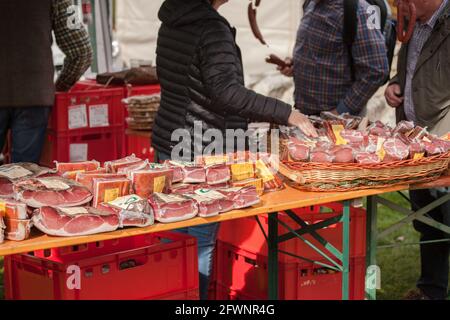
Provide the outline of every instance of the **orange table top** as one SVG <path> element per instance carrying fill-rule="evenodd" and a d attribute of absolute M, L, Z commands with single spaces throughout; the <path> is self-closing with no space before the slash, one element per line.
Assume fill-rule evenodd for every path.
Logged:
<path fill-rule="evenodd" d="M 130 228 L 118 230 L 113 232 L 81 237 L 58 237 L 48 236 L 36 231 L 32 235 L 30 239 L 20 242 L 6 241 L 0 245 L 0 256 L 22 253 L 38 250 L 75 245 L 139 235 L 143 234 L 159 232 L 200 225 L 215 222 L 220 222 L 229 220 L 255 216 L 263 214 L 291 209 L 304 207 L 360 198 L 398 191 L 407 190 L 413 186 L 406 185 L 380 189 L 372 189 L 356 191 L 326 193 L 328 192 L 305 192 L 288 187 L 284 190 L 263 195 L 261 204 L 245 210 L 237 210 L 214 217 L 208 218 L 202 218 L 198 217 L 190 220 L 168 224 L 158 224 L 144 228 Z M 439 186 L 450 186 L 450 176 L 428 184 L 414 186 L 414 188 L 427 188 Z"/>

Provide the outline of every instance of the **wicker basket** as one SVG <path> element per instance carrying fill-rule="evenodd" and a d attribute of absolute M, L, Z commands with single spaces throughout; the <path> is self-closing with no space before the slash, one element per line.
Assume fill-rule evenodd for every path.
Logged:
<path fill-rule="evenodd" d="M 369 164 L 365 165 L 352 163 L 348 164 L 309 163 L 285 161 L 280 165 L 280 172 L 292 181 L 294 187 L 314 191 L 343 191 L 374 188 L 380 188 L 390 186 L 405 184 L 431 181 L 438 178 L 448 170 L 450 161 L 450 152 L 445 154 L 430 157 L 426 157 L 418 160 L 408 160 L 376 164 Z"/>

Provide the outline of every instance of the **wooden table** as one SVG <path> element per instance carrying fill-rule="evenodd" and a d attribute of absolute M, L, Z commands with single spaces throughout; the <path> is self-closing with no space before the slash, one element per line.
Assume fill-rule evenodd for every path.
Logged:
<path fill-rule="evenodd" d="M 342 299 L 348 299 L 349 295 L 350 230 L 350 200 L 368 197 L 368 262 L 370 266 L 375 261 L 376 245 L 376 219 L 376 206 L 373 202 L 376 196 L 387 193 L 405 190 L 412 188 L 428 188 L 438 186 L 450 186 L 450 177 L 446 177 L 431 183 L 413 186 L 405 185 L 379 189 L 371 189 L 358 191 L 331 193 L 306 192 L 287 187 L 282 191 L 265 194 L 260 205 L 247 209 L 234 211 L 210 218 L 195 218 L 190 220 L 168 224 L 157 224 L 144 228 L 133 228 L 123 229 L 113 232 L 89 236 L 77 237 L 54 237 L 35 232 L 30 239 L 20 242 L 7 241 L 0 245 L 0 256 L 4 256 L 46 249 L 69 246 L 127 237 L 176 229 L 248 217 L 256 217 L 263 214 L 269 214 L 268 247 L 269 299 L 278 299 L 278 243 L 281 241 L 278 234 L 278 223 L 282 223 L 278 218 L 278 212 L 285 212 L 302 228 L 297 230 L 289 229 L 291 236 L 303 239 L 302 235 L 309 234 L 323 244 L 341 264 L 329 265 L 321 264 L 342 272 L 343 279 L 342 284 Z M 323 205 L 332 202 L 343 202 L 343 213 L 337 222 L 335 218 L 312 225 L 305 226 L 304 221 L 289 210 L 298 208 Z M 316 231 L 338 222 L 343 224 L 343 248 L 341 252 L 334 248 L 324 239 L 317 235 Z M 329 256 L 317 247 L 312 248 L 330 261 Z"/>

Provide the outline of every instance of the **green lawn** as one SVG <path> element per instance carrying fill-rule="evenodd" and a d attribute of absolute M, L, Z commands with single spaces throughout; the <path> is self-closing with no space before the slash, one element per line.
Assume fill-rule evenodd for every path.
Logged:
<path fill-rule="evenodd" d="M 395 248 L 379 248 L 377 258 L 381 271 L 382 288 L 378 293 L 378 299 L 390 299 L 394 300 L 401 299 L 405 292 L 414 287 L 420 271 L 419 256 L 419 246 L 402 246 Z M 418 233 L 415 232 L 411 225 L 407 225 L 379 243 L 380 246 L 395 244 L 417 243 L 419 239 Z M 383 207 L 379 207 L 378 224 L 380 231 L 402 218 L 401 214 L 392 211 Z M 390 194 L 385 197 L 407 207 L 406 201 L 397 194 Z M 3 299 L 3 259 L 0 257 L 0 299 Z"/>

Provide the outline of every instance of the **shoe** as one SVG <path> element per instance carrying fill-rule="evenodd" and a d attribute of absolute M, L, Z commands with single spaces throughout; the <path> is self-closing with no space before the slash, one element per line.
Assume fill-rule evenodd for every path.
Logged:
<path fill-rule="evenodd" d="M 402 300 L 433 300 L 425 294 L 421 289 L 416 288 L 416 289 L 411 290 L 404 296 Z"/>

